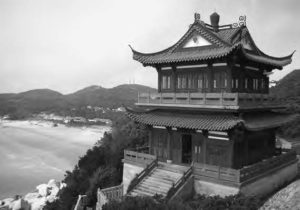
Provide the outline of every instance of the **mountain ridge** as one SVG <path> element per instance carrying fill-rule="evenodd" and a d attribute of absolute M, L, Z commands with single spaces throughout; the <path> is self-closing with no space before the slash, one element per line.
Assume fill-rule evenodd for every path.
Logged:
<path fill-rule="evenodd" d="M 157 91 L 155 89 L 147 86 L 135 84 L 124 84 L 111 88 L 104 88 L 100 86 L 92 85 L 69 94 L 65 94 L 49 89 L 35 89 L 18 93 L 6 93 L 0 94 L 0 115 L 10 114 L 19 112 L 32 114 L 33 113 L 38 113 L 44 111 L 52 111 L 57 112 L 87 106 L 95 106 L 102 107 L 117 108 L 123 105 L 128 106 L 133 105 L 137 98 L 139 92 Z"/>

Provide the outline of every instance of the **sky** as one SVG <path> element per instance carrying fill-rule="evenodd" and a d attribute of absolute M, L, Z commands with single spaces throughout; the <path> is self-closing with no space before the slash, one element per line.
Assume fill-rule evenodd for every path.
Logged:
<path fill-rule="evenodd" d="M 238 21 L 239 15 L 247 15 L 247 26 L 257 46 L 265 53 L 274 56 L 285 56 L 296 50 L 292 64 L 285 67 L 282 71 L 278 70 L 271 76 L 271 80 L 278 80 L 291 71 L 300 67 L 300 45 L 298 20 L 300 19 L 300 1 L 296 0 L 125 0 L 0 0 L 0 93 L 21 92 L 32 89 L 47 88 L 66 94 L 91 85 L 97 85 L 108 88 L 123 84 L 134 83 L 157 87 L 157 74 L 154 68 L 144 67 L 139 63 L 133 60 L 129 44 L 136 50 L 143 52 L 154 52 L 162 50 L 172 45 L 179 40 L 193 22 L 195 12 L 200 13 L 202 20 L 209 23 L 209 15 L 215 11 L 220 14 L 220 24 L 230 24 Z"/>

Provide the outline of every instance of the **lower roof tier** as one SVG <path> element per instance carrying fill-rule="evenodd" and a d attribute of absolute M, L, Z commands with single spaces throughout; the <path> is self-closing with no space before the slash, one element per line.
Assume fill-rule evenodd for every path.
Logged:
<path fill-rule="evenodd" d="M 218 131 L 223 131 L 228 130 L 234 127 L 239 124 L 242 124 L 247 130 L 251 131 L 255 131 L 279 127 L 295 119 L 298 115 L 285 114 L 271 111 L 265 112 L 258 112 L 252 113 L 252 112 L 240 114 L 238 117 L 236 113 L 210 113 L 190 112 L 159 110 L 160 109 L 152 110 L 139 110 L 127 109 L 127 116 L 136 122 L 147 125 L 156 126 L 160 126 L 176 128 L 187 129 L 201 130 Z"/>

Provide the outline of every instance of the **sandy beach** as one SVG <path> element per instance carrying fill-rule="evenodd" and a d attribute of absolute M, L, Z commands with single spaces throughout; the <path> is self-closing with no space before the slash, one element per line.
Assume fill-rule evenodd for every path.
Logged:
<path fill-rule="evenodd" d="M 92 147 L 98 139 L 102 137 L 105 131 L 110 131 L 110 126 L 76 127 L 67 127 L 63 125 L 58 125 L 58 127 L 53 127 L 52 123 L 39 121 L 0 121 L 0 199 L 13 196 L 16 194 L 25 194 L 34 190 L 35 186 L 45 182 L 52 178 L 58 180 L 63 179 L 66 170 L 71 170 L 77 162 L 79 157 L 85 154 L 86 150 Z"/>

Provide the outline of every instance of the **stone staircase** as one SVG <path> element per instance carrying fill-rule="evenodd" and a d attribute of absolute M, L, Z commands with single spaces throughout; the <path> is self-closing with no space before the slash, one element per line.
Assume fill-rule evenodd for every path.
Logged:
<path fill-rule="evenodd" d="M 188 170 L 189 167 L 171 164 L 163 163 L 160 162 L 157 167 L 152 170 L 129 194 L 131 196 L 153 196 L 157 194 L 166 197 L 166 196 L 168 192 L 177 181 L 183 176 L 184 172 Z"/>

